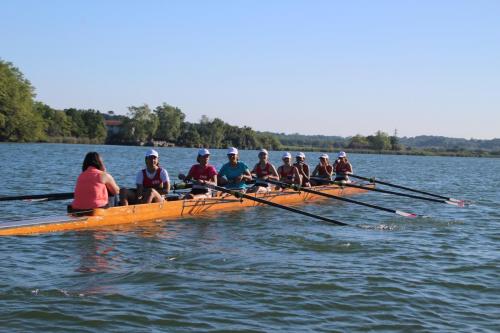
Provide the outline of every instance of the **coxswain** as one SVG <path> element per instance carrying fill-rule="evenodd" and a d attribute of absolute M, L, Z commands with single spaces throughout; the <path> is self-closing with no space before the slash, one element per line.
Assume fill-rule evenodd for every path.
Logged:
<path fill-rule="evenodd" d="M 282 157 L 283 163 L 278 169 L 278 173 L 281 182 L 289 184 L 293 184 L 300 185 L 301 183 L 301 177 L 296 167 L 291 164 L 291 155 L 289 152 L 285 152 Z"/>
<path fill-rule="evenodd" d="M 179 174 L 180 179 L 186 182 L 193 180 L 192 190 L 184 198 L 188 199 L 210 197 L 212 191 L 203 184 L 216 185 L 217 183 L 217 172 L 214 166 L 209 164 L 210 153 L 208 149 L 202 148 L 198 150 L 197 159 L 198 163 L 193 165 L 190 169 L 187 175 Z"/>
<path fill-rule="evenodd" d="M 97 208 L 106 208 L 110 206 L 109 199 L 109 195 L 114 196 L 118 194 L 120 189 L 111 175 L 107 173 L 103 161 L 97 152 L 90 152 L 85 155 L 82 167 L 82 171 L 77 180 L 74 193 L 74 200 L 68 208 L 70 212 L 94 209 Z"/>
<path fill-rule="evenodd" d="M 157 151 L 152 148 L 145 153 L 145 161 L 146 167 L 138 172 L 136 176 L 136 189 L 123 189 L 120 193 L 120 201 L 121 205 L 136 204 L 140 204 L 163 201 L 163 195 L 169 194 L 170 186 L 170 180 L 167 170 L 159 166 L 159 155 Z"/>
<path fill-rule="evenodd" d="M 266 181 L 267 180 L 274 180 L 276 181 L 280 178 L 277 171 L 273 164 L 271 164 L 268 160 L 269 155 L 267 149 L 261 149 L 258 154 L 259 161 L 254 167 L 251 172 L 252 176 L 255 177 L 255 185 L 249 188 L 247 192 L 252 193 L 266 193 L 272 189 Z"/>
<path fill-rule="evenodd" d="M 297 169 L 301 178 L 301 186 L 305 187 L 309 187 L 311 186 L 310 179 L 310 170 L 308 164 L 305 163 L 305 159 L 306 157 L 304 153 L 303 152 L 299 152 L 296 156 L 296 163 L 293 164 Z"/>
<path fill-rule="evenodd" d="M 314 186 L 328 184 L 332 179 L 333 171 L 333 167 L 329 161 L 329 156 L 324 153 L 319 156 L 319 162 L 312 173 L 312 177 L 315 177 L 315 179 L 312 179 L 312 185 Z"/>
<path fill-rule="evenodd" d="M 238 148 L 230 147 L 227 152 L 227 157 L 229 161 L 220 168 L 218 175 L 218 184 L 227 188 L 230 189 L 242 191 L 244 192 L 248 187 L 246 182 L 252 180 L 252 176 L 248 167 L 244 162 L 239 161 Z"/>
<path fill-rule="evenodd" d="M 348 160 L 347 158 L 347 154 L 343 151 L 342 151 L 338 153 L 337 160 L 333 163 L 333 167 L 335 172 L 335 177 L 334 181 L 343 183 L 350 182 L 348 175 L 353 173 L 353 169 L 351 164 Z"/>

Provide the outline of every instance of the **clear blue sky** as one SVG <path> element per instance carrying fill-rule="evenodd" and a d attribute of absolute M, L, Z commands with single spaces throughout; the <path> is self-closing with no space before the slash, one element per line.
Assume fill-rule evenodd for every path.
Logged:
<path fill-rule="evenodd" d="M 432 135 L 483 138 L 500 137 L 500 1 L 397 1 L 237 1 L 38 1 L 4 0 L 0 2 L 1 20 L 0 57 L 15 64 L 36 87 L 37 99 L 55 108 L 89 108 L 126 114 L 128 106 L 147 104 L 154 108 L 164 102 L 180 107 L 189 121 L 197 122 L 203 114 L 213 118 L 218 117 L 231 124 L 276 132 L 351 136 L 358 134 L 369 135 L 380 129 L 391 134 L 397 128 L 399 136 Z"/>

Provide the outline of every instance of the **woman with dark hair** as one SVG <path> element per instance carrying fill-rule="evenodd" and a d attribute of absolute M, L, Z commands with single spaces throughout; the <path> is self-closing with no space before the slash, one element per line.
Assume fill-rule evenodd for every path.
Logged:
<path fill-rule="evenodd" d="M 329 161 L 329 156 L 324 153 L 319 156 L 319 162 L 312 174 L 312 177 L 317 177 L 311 181 L 312 185 L 315 186 L 323 185 L 327 184 L 331 181 L 334 169 L 333 168 Z"/>
<path fill-rule="evenodd" d="M 195 180 L 192 185 L 192 189 L 190 193 L 186 194 L 185 198 L 188 199 L 198 198 L 211 197 L 211 191 L 203 184 L 216 185 L 217 183 L 217 172 L 214 166 L 210 165 L 209 162 L 210 153 L 208 149 L 202 148 L 198 150 L 197 160 L 198 164 L 193 165 L 186 176 L 183 174 L 179 174 L 179 179 L 186 181 Z"/>
<path fill-rule="evenodd" d="M 82 167 L 82 171 L 77 180 L 74 193 L 74 199 L 70 207 L 75 210 L 88 210 L 98 208 L 103 208 L 108 207 L 108 192 L 112 195 L 118 194 L 120 189 L 110 174 L 106 172 L 106 169 L 101 158 L 97 152 L 89 152 L 85 157 Z"/>
<path fill-rule="evenodd" d="M 351 164 L 348 160 L 347 158 L 347 154 L 343 151 L 342 151 L 338 154 L 337 158 L 338 157 L 333 166 L 335 173 L 335 177 L 334 181 L 343 183 L 348 182 L 350 182 L 348 175 L 353 173 L 353 169 Z"/>

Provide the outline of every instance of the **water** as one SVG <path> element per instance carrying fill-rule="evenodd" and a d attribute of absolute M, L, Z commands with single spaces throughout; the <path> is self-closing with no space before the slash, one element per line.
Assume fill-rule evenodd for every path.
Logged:
<path fill-rule="evenodd" d="M 500 253 L 499 211 L 500 160 L 492 159 L 368 155 L 351 154 L 350 158 L 357 174 L 381 177 L 392 182 L 475 201 L 473 206 L 462 208 L 375 193 L 364 194 L 356 199 L 387 207 L 425 214 L 427 218 L 407 219 L 364 207 L 330 201 L 300 206 L 304 210 L 350 223 L 351 227 L 338 227 L 270 207 L 260 207 L 208 216 L 147 224 L 125 229 L 119 227 L 96 230 L 17 237 L 0 237 L 0 331 L 97 332 L 105 331 L 168 332 L 214 331 L 281 332 L 498 332 L 500 325 Z M 145 148 L 135 147 L 38 144 L 0 144 L 1 195 L 13 195 L 72 191 L 85 153 L 93 149 L 103 154 L 108 170 L 121 186 L 133 186 L 136 171 L 142 167 Z M 15 202 L 0 203 L 1 220 L 6 221 L 61 214 L 66 201 L 39 203 Z M 160 148 L 160 161 L 173 177 L 180 170 L 188 170 L 197 155 L 194 149 Z M 226 160 L 224 150 L 213 150 L 211 162 L 218 167 Z M 257 151 L 242 151 L 242 159 L 251 167 L 256 160 Z M 307 153 L 307 161 L 314 167 L 318 153 Z M 281 153 L 271 152 L 273 163 L 278 164 Z"/>

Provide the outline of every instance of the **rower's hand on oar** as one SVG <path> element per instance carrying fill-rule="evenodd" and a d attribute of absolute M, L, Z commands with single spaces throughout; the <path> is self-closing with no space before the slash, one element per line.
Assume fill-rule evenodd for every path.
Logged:
<path fill-rule="evenodd" d="M 182 173 L 179 173 L 178 176 L 179 179 L 184 181 L 186 177 L 186 175 Z"/>

